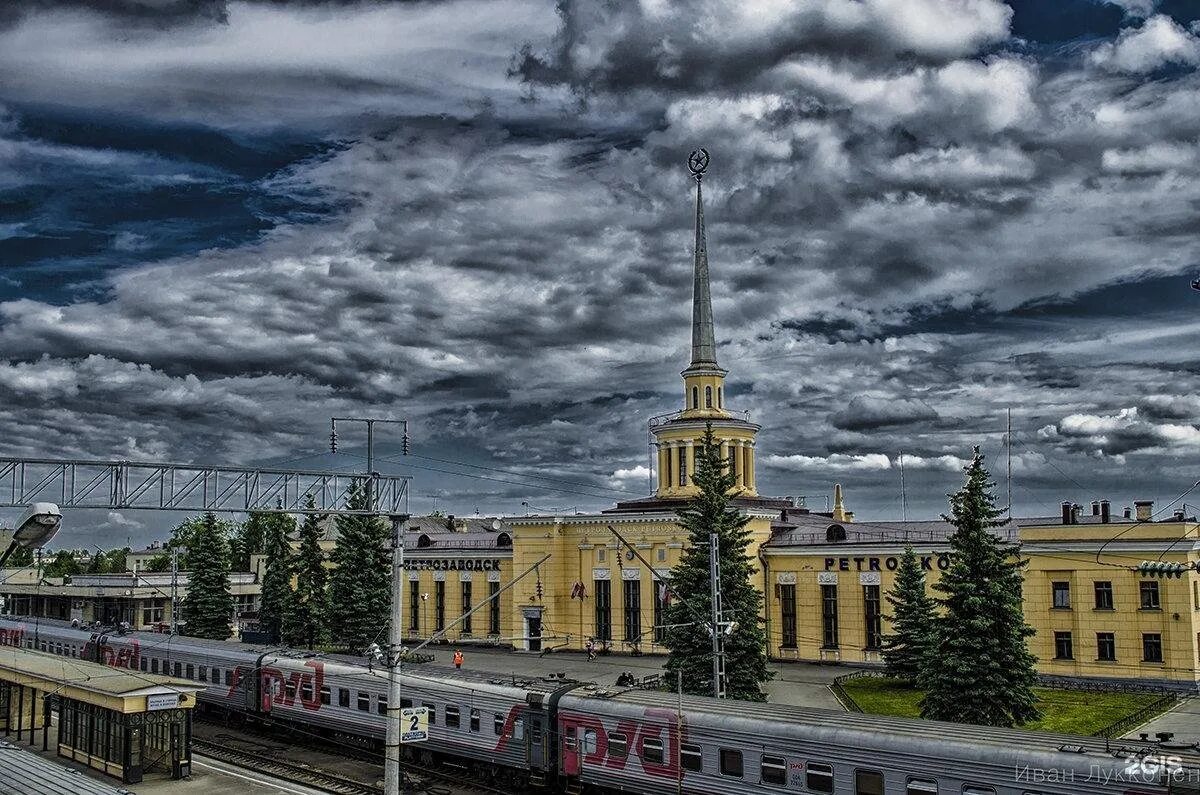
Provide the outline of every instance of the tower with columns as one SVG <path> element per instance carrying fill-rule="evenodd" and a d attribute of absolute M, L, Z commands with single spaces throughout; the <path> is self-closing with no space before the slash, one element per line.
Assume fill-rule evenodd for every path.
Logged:
<path fill-rule="evenodd" d="M 711 424 L 723 458 L 736 478 L 734 492 L 737 496 L 754 498 L 758 495 L 755 479 L 755 444 L 759 426 L 751 422 L 745 414 L 736 415 L 726 407 L 724 382 L 727 371 L 718 364 L 716 348 L 703 208 L 702 181 L 709 159 L 706 150 L 697 150 L 689 160 L 689 167 L 696 182 L 696 198 L 691 361 L 681 373 L 683 380 L 683 408 L 651 426 L 656 452 L 657 474 L 655 497 L 659 499 L 689 498 L 698 491 L 691 478 L 695 471 L 696 453 L 702 443 L 706 426 Z"/>

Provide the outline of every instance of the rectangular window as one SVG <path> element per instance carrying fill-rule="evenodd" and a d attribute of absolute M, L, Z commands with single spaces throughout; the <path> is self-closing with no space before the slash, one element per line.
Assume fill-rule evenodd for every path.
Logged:
<path fill-rule="evenodd" d="M 447 706 L 445 709 L 445 725 L 449 728 L 459 728 L 460 724 L 460 709 L 456 706 Z"/>
<path fill-rule="evenodd" d="M 182 676 L 182 663 L 177 661 L 174 664 L 174 674 L 177 678 Z"/>
<path fill-rule="evenodd" d="M 597 550 L 597 563 L 606 563 L 606 549 L 602 547 Z"/>
<path fill-rule="evenodd" d="M 198 678 L 200 682 L 208 682 L 207 671 L 206 666 L 200 665 L 198 671 L 199 675 Z"/>
<path fill-rule="evenodd" d="M 653 616 L 654 628 L 654 642 L 660 644 L 664 642 L 666 637 L 666 630 L 664 626 L 666 622 L 666 612 L 669 602 L 669 585 L 664 581 L 659 581 L 654 584 L 655 595 Z"/>
<path fill-rule="evenodd" d="M 501 713 L 495 713 L 493 725 L 494 729 L 494 734 L 498 736 L 502 735 L 504 727 L 505 721 L 504 715 Z"/>
<path fill-rule="evenodd" d="M 884 779 L 882 773 L 877 771 L 861 770 L 855 770 L 855 795 L 884 795 Z"/>
<path fill-rule="evenodd" d="M 460 623 L 460 629 L 463 634 L 472 634 L 472 616 L 467 615 L 470 611 L 472 607 L 472 582 L 468 580 L 460 582 L 461 590 L 461 613 L 464 617 Z"/>
<path fill-rule="evenodd" d="M 421 605 L 420 582 L 417 580 L 410 580 L 409 585 L 409 602 L 408 606 L 409 618 L 409 628 L 412 633 L 419 634 L 419 622 Z"/>
<path fill-rule="evenodd" d="M 1114 602 L 1112 585 L 1111 581 L 1097 581 L 1094 583 L 1095 601 L 1095 609 L 1100 610 L 1110 610 L 1114 609 Z"/>
<path fill-rule="evenodd" d="M 797 648 L 796 586 L 792 584 L 779 585 L 780 593 L 782 624 L 781 628 L 782 636 L 781 644 L 782 648 L 793 649 Z"/>
<path fill-rule="evenodd" d="M 625 734 L 620 732 L 614 732 L 609 735 L 608 755 L 613 758 L 625 758 L 627 755 L 627 738 Z"/>
<path fill-rule="evenodd" d="M 702 750 L 700 746 L 696 745 L 682 744 L 680 747 L 681 761 L 681 765 L 684 770 L 695 772 L 700 772 L 702 769 Z"/>
<path fill-rule="evenodd" d="M 971 785 L 964 785 L 962 789 L 962 795 L 995 795 L 995 789 L 991 787 Z"/>
<path fill-rule="evenodd" d="M 880 585 L 864 585 L 863 590 L 865 629 L 865 649 L 870 650 L 879 650 L 882 644 L 881 621 Z"/>
<path fill-rule="evenodd" d="M 339 688 L 339 700 L 338 698 L 339 707 L 345 708 L 349 708 L 350 704 L 350 691 L 345 688 Z"/>
<path fill-rule="evenodd" d="M 369 693 L 360 690 L 357 695 L 357 707 L 359 711 L 369 711 L 370 707 L 370 697 Z"/>
<path fill-rule="evenodd" d="M 500 582 L 489 582 L 489 595 L 490 599 L 489 608 L 489 634 L 495 635 L 499 635 L 501 631 L 500 622 L 501 608 L 499 595 L 500 587 Z"/>
<path fill-rule="evenodd" d="M 1155 610 L 1160 609 L 1160 600 L 1159 583 L 1155 580 L 1143 580 L 1140 584 L 1140 608 L 1146 610 Z"/>
<path fill-rule="evenodd" d="M 331 702 L 331 690 L 330 686 L 326 685 L 321 687 L 320 692 L 320 703 L 323 705 L 329 705 Z M 228 679 L 228 672 L 226 672 L 227 676 Z"/>
<path fill-rule="evenodd" d="M 611 582 L 607 580 L 594 580 L 595 637 L 598 639 L 607 641 L 612 639 L 611 616 Z"/>
<path fill-rule="evenodd" d="M 832 766 L 826 764 L 809 762 L 806 774 L 806 787 L 814 792 L 827 793 L 833 793 L 833 770 Z"/>
<path fill-rule="evenodd" d="M 1052 589 L 1053 599 L 1052 606 L 1056 609 L 1070 609 L 1070 586 L 1069 582 L 1052 582 Z"/>
<path fill-rule="evenodd" d="M 1161 633 L 1144 633 L 1142 637 L 1143 641 L 1143 661 L 1158 663 L 1163 662 Z"/>
<path fill-rule="evenodd" d="M 434 627 L 435 631 L 442 631 L 445 627 L 446 594 L 445 581 L 435 582 L 435 622 Z"/>
<path fill-rule="evenodd" d="M 1064 660 L 1068 660 L 1073 659 L 1072 636 L 1072 632 L 1054 632 L 1055 655 L 1055 659 Z"/>
<path fill-rule="evenodd" d="M 470 712 L 470 731 L 475 732 L 479 732 L 481 719 L 480 711 L 476 709 L 472 709 Z"/>
<path fill-rule="evenodd" d="M 195 679 L 195 666 L 189 662 L 186 666 L 186 678 L 193 680 Z"/>
<path fill-rule="evenodd" d="M 290 681 L 285 684 L 285 691 L 287 700 L 292 701 L 295 699 L 296 693 L 296 686 L 295 682 Z"/>
<path fill-rule="evenodd" d="M 421 706 L 427 710 L 429 725 L 436 725 L 436 707 L 433 703 L 423 702 Z"/>
<path fill-rule="evenodd" d="M 1115 633 L 1104 632 L 1096 634 L 1097 642 L 1097 659 L 1103 661 L 1116 661 L 1115 642 Z"/>
<path fill-rule="evenodd" d="M 905 795 L 938 795 L 939 792 L 937 782 L 933 780 L 915 779 L 908 779 Z"/>
<path fill-rule="evenodd" d="M 388 703 L 385 696 L 381 695 L 377 697 L 377 713 L 381 715 L 386 715 L 387 713 Z"/>
<path fill-rule="evenodd" d="M 583 742 L 582 749 L 584 753 L 590 755 L 596 753 L 598 748 L 598 734 L 596 730 L 589 729 L 585 729 L 583 733 Z"/>
<path fill-rule="evenodd" d="M 761 760 L 761 782 L 765 784 L 782 785 L 786 785 L 786 763 L 784 759 L 780 757 L 768 756 L 764 755 Z"/>
<path fill-rule="evenodd" d="M 159 660 L 156 658 L 151 658 L 151 672 L 155 674 L 159 674 Z"/>
<path fill-rule="evenodd" d="M 836 585 L 821 585 L 822 601 L 823 648 L 830 649 L 838 649 L 838 602 Z"/>
<path fill-rule="evenodd" d="M 643 761 L 648 763 L 659 764 L 663 764 L 663 744 L 661 740 L 656 738 L 643 738 L 641 752 Z"/>
<path fill-rule="evenodd" d="M 720 771 L 722 775 L 739 778 L 743 777 L 743 756 L 741 750 L 725 749 L 719 749 L 720 767 Z"/>
<path fill-rule="evenodd" d="M 641 633 L 640 618 L 640 607 L 641 603 L 640 590 L 641 580 L 628 580 L 623 582 L 624 631 L 625 640 L 629 642 L 639 642 Z"/>

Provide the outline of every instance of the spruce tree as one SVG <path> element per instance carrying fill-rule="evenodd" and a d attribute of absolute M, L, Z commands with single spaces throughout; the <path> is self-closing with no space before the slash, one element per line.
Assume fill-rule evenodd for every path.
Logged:
<path fill-rule="evenodd" d="M 933 637 L 934 605 L 926 590 L 925 576 L 912 546 L 906 548 L 899 565 L 894 587 L 885 597 L 894 610 L 890 617 L 892 632 L 883 637 L 882 654 L 888 675 L 915 684 L 924 670 L 926 656 Z"/>
<path fill-rule="evenodd" d="M 361 653 L 370 643 L 386 637 L 391 597 L 390 576 L 391 553 L 389 528 L 382 518 L 375 516 L 350 515 L 336 517 L 335 524 L 338 536 L 330 558 L 335 567 L 330 578 L 328 603 L 336 607 L 338 615 L 329 617 L 329 629 L 333 642 L 354 653 Z M 359 483 L 352 489 L 346 508 L 363 509 L 368 505 L 364 484 Z"/>
<path fill-rule="evenodd" d="M 294 519 L 287 514 L 259 515 L 260 519 L 256 524 L 262 535 L 263 553 L 265 557 L 265 569 L 262 579 L 262 592 L 259 613 L 259 628 L 268 635 L 272 642 L 278 642 L 282 636 L 285 618 L 290 610 L 293 597 L 292 585 L 293 563 L 288 537 L 295 527 Z"/>
<path fill-rule="evenodd" d="M 701 695 L 713 694 L 712 641 L 709 629 L 712 599 L 709 557 L 710 534 L 717 532 L 724 622 L 737 622 L 724 642 L 727 697 L 755 701 L 766 700 L 761 685 L 773 676 L 767 666 L 765 633 L 760 619 L 764 596 L 752 586 L 757 569 L 749 552 L 751 537 L 746 528 L 749 518 L 730 506 L 736 482 L 708 424 L 701 445 L 696 448 L 696 469 L 692 481 L 700 490 L 679 513 L 680 523 L 689 533 L 689 542 L 678 565 L 671 570 L 670 589 L 675 598 L 664 612 L 665 623 L 674 626 L 666 632 L 665 644 L 670 651 L 665 665 L 670 683 L 681 673 L 683 692 Z"/>
<path fill-rule="evenodd" d="M 325 518 L 311 513 L 305 517 L 300 530 L 298 551 L 295 558 L 296 585 L 290 608 L 285 619 L 284 634 L 287 644 L 311 649 L 325 640 L 325 604 L 328 575 L 325 565 L 325 559 L 320 543 L 323 533 L 321 525 Z M 311 511 L 315 507 L 314 498 L 309 494 L 308 507 Z"/>
<path fill-rule="evenodd" d="M 921 683 L 927 692 L 920 705 L 923 718 L 1005 727 L 1022 724 L 1041 717 L 1032 688 L 1036 682 L 1035 658 L 1028 649 L 1027 640 L 1035 631 L 1024 621 L 1021 592 L 1024 566 L 1019 545 L 1000 540 L 991 530 L 1001 524 L 984 458 L 976 447 L 963 489 L 950 496 L 951 516 L 943 517 L 957 528 L 950 538 L 950 565 L 933 588 L 943 595 L 936 600 L 943 610 L 935 620 L 935 637 Z"/>
<path fill-rule="evenodd" d="M 228 541 L 219 521 L 212 513 L 208 513 L 199 522 L 192 533 L 188 556 L 188 585 L 184 603 L 185 626 L 183 631 L 186 635 L 223 640 L 229 637 L 233 606 L 229 578 L 229 556 Z"/>

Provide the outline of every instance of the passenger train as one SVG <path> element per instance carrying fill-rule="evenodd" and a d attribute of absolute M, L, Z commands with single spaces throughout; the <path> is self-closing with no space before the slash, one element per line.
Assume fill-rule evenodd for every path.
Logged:
<path fill-rule="evenodd" d="M 402 670 L 403 705 L 429 708 L 430 740 L 404 746 L 404 752 L 418 762 L 456 764 L 478 778 L 520 791 L 720 795 L 773 792 L 863 795 L 1165 795 L 1199 792 L 1200 758 L 1196 748 L 1041 733 L 712 699 L 605 686 L 559 678 L 507 677 L 422 665 Z M 139 671 L 185 678 L 207 686 L 200 696 L 201 706 L 272 725 L 375 744 L 383 741 L 387 687 L 386 675 L 351 658 L 145 632 L 95 632 L 52 620 L 0 617 L 0 642 Z"/>

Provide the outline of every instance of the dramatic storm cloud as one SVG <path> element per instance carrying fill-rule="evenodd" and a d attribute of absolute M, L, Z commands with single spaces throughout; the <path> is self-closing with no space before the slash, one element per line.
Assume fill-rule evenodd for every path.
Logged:
<path fill-rule="evenodd" d="M 648 490 L 647 420 L 677 407 L 688 339 L 693 191 L 683 160 L 698 145 L 714 155 L 704 189 L 720 360 L 729 370 L 728 403 L 761 424 L 758 483 L 763 493 L 824 498 L 837 480 L 860 517 L 935 516 L 976 444 L 989 455 L 1002 493 L 1011 458 L 1015 513 L 1053 515 L 1060 500 L 1172 498 L 1196 480 L 1200 437 L 1199 295 L 1188 287 L 1200 266 L 1200 12 L 1179 1 L 823 0 L 640 2 L 239 2 L 235 0 L 39 0 L 0 12 L 0 423 L 6 454 L 268 463 L 361 469 L 361 440 L 347 427 L 338 456 L 324 454 L 329 415 L 392 415 L 411 419 L 414 457 L 397 461 L 398 439 L 385 437 L 380 468 L 414 475 L 413 509 L 454 512 L 595 509 Z M 161 517 L 105 512 L 88 518 L 98 539 L 161 535 Z"/>

